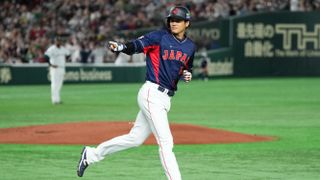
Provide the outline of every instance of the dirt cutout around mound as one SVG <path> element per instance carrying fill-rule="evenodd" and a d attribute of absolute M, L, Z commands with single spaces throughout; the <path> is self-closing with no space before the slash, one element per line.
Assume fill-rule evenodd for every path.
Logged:
<path fill-rule="evenodd" d="M 114 137 L 128 133 L 133 125 L 131 122 L 80 122 L 78 123 L 69 123 L 45 125 L 31 126 L 11 128 L 4 128 L 0 129 L 0 143 L 5 144 L 39 144 L 84 145 L 96 145 L 101 143 Z M 174 144 L 208 144 L 231 143 L 257 142 L 260 141 L 270 141 L 274 139 L 271 137 L 259 136 L 239 133 L 222 130 L 203 127 L 199 126 L 184 124 L 169 124 L 174 138 Z M 145 142 L 144 144 L 157 144 L 152 134 Z"/>

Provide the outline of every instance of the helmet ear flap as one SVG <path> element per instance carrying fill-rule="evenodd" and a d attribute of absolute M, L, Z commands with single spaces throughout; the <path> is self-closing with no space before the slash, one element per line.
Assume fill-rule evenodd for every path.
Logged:
<path fill-rule="evenodd" d="M 166 24 L 169 29 L 170 27 L 170 18 L 169 16 L 166 20 Z"/>

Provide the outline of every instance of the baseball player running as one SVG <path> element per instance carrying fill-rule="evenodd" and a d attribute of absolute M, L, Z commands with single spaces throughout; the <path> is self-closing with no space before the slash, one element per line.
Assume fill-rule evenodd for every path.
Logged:
<path fill-rule="evenodd" d="M 51 45 L 46 51 L 44 57 L 49 64 L 50 68 L 51 86 L 51 99 L 53 104 L 61 104 L 60 92 L 62 87 L 64 78 L 65 70 L 65 66 L 66 58 L 70 56 L 70 52 L 63 45 L 62 47 L 62 42 L 60 38 L 58 37 L 56 38 L 55 39 L 55 44 Z"/>
<path fill-rule="evenodd" d="M 181 180 L 181 175 L 175 155 L 173 152 L 173 138 L 170 130 L 167 113 L 169 112 L 171 104 L 171 99 L 174 95 L 177 88 L 177 84 L 180 78 L 186 82 L 190 81 L 192 77 L 191 70 L 193 66 L 193 60 L 196 46 L 186 35 L 186 30 L 190 25 L 190 13 L 187 8 L 180 6 L 176 6 L 170 10 L 167 20 L 167 24 L 168 28 L 161 30 L 152 32 L 130 42 L 123 44 L 119 42 L 109 41 L 108 46 L 113 52 L 122 52 L 130 55 L 143 52 L 146 54 L 146 62 L 147 66 L 146 81 L 139 91 L 137 100 L 140 109 L 133 127 L 128 134 L 117 137 L 99 144 L 96 148 L 87 146 L 83 148 L 78 165 L 77 173 L 79 177 L 82 177 L 86 168 L 91 165 L 102 160 L 107 156 L 125 149 L 141 145 L 148 137 L 152 133 L 153 133 L 159 146 L 160 159 L 165 173 L 168 180 Z"/>

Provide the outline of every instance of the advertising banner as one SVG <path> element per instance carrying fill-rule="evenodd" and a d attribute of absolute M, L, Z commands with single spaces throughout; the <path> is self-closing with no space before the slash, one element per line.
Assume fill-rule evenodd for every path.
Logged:
<path fill-rule="evenodd" d="M 236 58 L 235 63 L 235 75 L 243 75 L 247 76 L 258 75 L 294 75 L 320 75 L 320 24 L 319 20 L 320 16 L 320 12 L 270 12 L 268 13 L 264 13 L 245 16 L 232 19 L 233 23 L 233 40 L 234 54 Z"/>

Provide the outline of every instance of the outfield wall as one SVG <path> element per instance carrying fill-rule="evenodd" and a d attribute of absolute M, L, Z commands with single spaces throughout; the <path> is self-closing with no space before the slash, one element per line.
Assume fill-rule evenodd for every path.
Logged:
<path fill-rule="evenodd" d="M 117 66 L 113 64 L 97 65 L 68 64 L 66 68 L 65 83 L 113 83 L 136 82 L 143 82 L 145 79 L 145 64 L 135 65 L 127 65 Z M 47 64 L 29 64 L 27 65 L 20 65 L 4 66 L 0 66 L 0 84 L 5 85 L 30 84 L 46 84 L 50 83 L 49 69 Z"/>
<path fill-rule="evenodd" d="M 207 59 L 209 59 L 208 64 L 208 75 L 212 77 L 219 77 L 226 76 L 231 77 L 229 76 L 234 76 L 234 64 L 233 49 L 231 48 L 220 48 L 216 50 L 207 51 L 206 56 Z M 195 55 L 193 73 L 196 79 L 198 74 L 199 76 L 201 72 L 201 61 L 203 57 L 201 53 L 198 53 Z"/>

